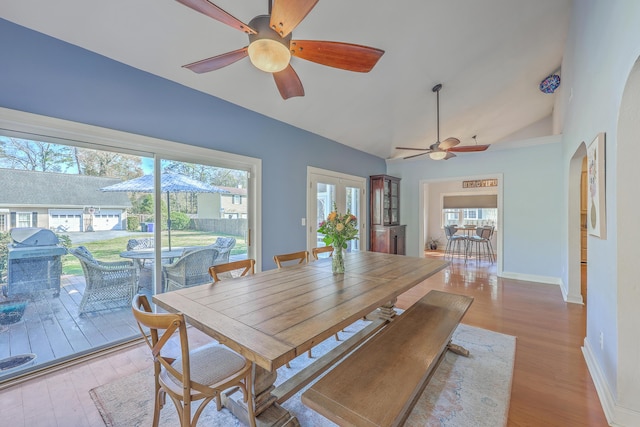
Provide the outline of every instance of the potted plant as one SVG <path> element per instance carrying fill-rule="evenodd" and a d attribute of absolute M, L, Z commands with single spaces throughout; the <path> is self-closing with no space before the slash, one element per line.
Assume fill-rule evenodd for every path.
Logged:
<path fill-rule="evenodd" d="M 431 250 L 437 250 L 438 246 L 440 242 L 439 238 L 432 238 L 428 239 L 428 245 Z"/>

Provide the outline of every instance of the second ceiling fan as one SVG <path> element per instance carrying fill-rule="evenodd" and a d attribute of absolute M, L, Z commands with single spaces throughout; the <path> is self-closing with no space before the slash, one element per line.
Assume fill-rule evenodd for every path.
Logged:
<path fill-rule="evenodd" d="M 369 72 L 374 66 L 385 51 L 375 48 L 348 43 L 311 40 L 292 40 L 292 30 L 303 20 L 319 0 L 269 0 L 269 14 L 257 16 L 250 21 L 248 26 L 208 0 L 176 0 L 190 8 L 247 34 L 249 38 L 249 46 L 182 66 L 198 73 L 204 73 L 220 69 L 248 56 L 253 64 L 261 70 L 272 74 L 277 87 L 283 99 L 304 95 L 304 89 L 298 76 L 290 64 L 290 58 L 294 56 L 323 65 L 350 71 Z"/>
<path fill-rule="evenodd" d="M 421 153 L 405 157 L 403 159 L 407 159 L 424 155 L 429 154 L 430 158 L 434 160 L 447 160 L 456 156 L 453 152 L 473 152 L 484 151 L 488 149 L 490 145 L 478 145 L 475 134 L 472 139 L 476 140 L 476 145 L 456 147 L 461 143 L 459 139 L 451 137 L 440 142 L 439 121 L 439 93 L 442 88 L 442 84 L 437 84 L 431 90 L 436 93 L 437 103 L 437 140 L 427 148 L 401 147 L 396 147 L 396 149 L 407 150 L 424 151 Z"/>

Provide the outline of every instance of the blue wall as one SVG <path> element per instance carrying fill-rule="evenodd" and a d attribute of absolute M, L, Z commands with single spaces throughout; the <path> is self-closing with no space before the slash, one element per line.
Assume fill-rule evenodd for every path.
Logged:
<path fill-rule="evenodd" d="M 300 225 L 300 218 L 306 217 L 306 170 L 308 165 L 364 177 L 387 171 L 384 160 L 245 109 L 238 106 L 120 63 L 78 47 L 0 19 L 0 49 L 3 59 L 0 68 L 0 106 L 22 111 L 229 152 L 263 159 L 263 187 L 263 268 L 268 269 L 275 266 L 271 260 L 273 254 L 299 250 L 306 246 L 305 228 Z"/>

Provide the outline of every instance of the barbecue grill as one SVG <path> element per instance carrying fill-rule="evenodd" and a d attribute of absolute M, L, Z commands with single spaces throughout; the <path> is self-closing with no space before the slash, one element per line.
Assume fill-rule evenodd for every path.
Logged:
<path fill-rule="evenodd" d="M 60 243 L 58 238 L 51 230 L 39 228 L 14 228 L 9 231 L 13 242 L 8 245 L 7 285 L 3 290 L 4 295 L 8 297 L 31 294 L 42 291 L 53 290 L 53 295 L 57 297 L 60 292 L 60 281 L 62 269 L 62 262 L 61 257 L 68 252 Z"/>

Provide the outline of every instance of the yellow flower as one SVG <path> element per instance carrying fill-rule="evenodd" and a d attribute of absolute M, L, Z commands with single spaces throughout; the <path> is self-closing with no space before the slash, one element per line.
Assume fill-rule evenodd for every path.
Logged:
<path fill-rule="evenodd" d="M 330 222 L 335 220 L 337 216 L 337 213 L 335 212 L 331 212 L 328 216 L 328 221 L 330 221 Z"/>
<path fill-rule="evenodd" d="M 336 229 L 339 233 L 340 232 L 344 229 L 345 226 L 342 223 L 338 223 L 337 225 L 336 223 Z"/>

